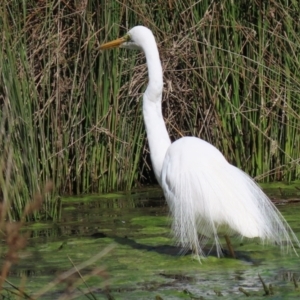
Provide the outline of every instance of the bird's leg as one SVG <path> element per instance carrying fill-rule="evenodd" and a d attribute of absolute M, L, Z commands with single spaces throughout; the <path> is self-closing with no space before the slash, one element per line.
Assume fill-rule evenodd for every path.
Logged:
<path fill-rule="evenodd" d="M 229 251 L 232 258 L 236 259 L 236 256 L 229 237 L 226 233 L 225 235 L 225 238 L 227 245 Z"/>
<path fill-rule="evenodd" d="M 198 256 L 199 254 L 198 247 L 194 242 L 191 247 L 192 253 L 193 255 Z"/>

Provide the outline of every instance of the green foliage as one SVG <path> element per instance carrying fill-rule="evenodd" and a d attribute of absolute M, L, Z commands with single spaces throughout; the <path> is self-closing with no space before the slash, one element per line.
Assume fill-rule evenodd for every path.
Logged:
<path fill-rule="evenodd" d="M 185 135 L 195 135 L 209 141 L 222 151 L 228 160 L 258 179 L 291 181 L 299 177 L 298 159 L 300 138 L 299 131 L 299 27 L 298 22 L 299 10 L 297 1 L 211 1 L 118 1 L 98 0 L 65 2 L 61 1 L 27 1 L 5 0 L 0 3 L 1 38 L 0 61 L 0 130 L 1 167 L 0 186 L 4 199 L 10 199 L 13 206 L 20 212 L 25 203 L 42 185 L 50 180 L 54 182 L 55 192 L 61 194 L 98 193 L 106 191 L 130 189 L 143 179 L 150 180 L 148 153 L 141 113 L 141 95 L 147 83 L 147 71 L 142 53 L 132 51 L 118 50 L 99 53 L 99 44 L 118 37 L 135 25 L 142 24 L 152 29 L 158 42 L 164 70 L 164 82 L 163 109 L 168 129 L 173 140 Z M 46 216 L 54 216 L 58 203 L 47 201 L 46 206 Z"/>

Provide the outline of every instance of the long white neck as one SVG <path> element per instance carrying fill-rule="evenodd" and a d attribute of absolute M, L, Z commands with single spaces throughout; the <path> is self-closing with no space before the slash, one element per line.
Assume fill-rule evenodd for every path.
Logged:
<path fill-rule="evenodd" d="M 150 151 L 150 155 L 154 172 L 159 183 L 161 186 L 161 172 L 165 155 L 171 143 L 165 124 L 162 113 L 162 101 L 163 81 L 163 77 L 161 64 L 158 51 L 154 37 L 148 39 L 146 45 L 143 46 L 147 62 L 149 82 L 143 97 L 143 114 L 147 135 Z"/>

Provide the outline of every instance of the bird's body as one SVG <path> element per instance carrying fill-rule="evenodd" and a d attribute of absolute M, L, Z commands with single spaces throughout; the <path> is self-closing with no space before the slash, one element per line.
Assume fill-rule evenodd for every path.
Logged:
<path fill-rule="evenodd" d="M 149 83 L 143 97 L 143 114 L 147 135 L 153 169 L 156 177 L 163 190 L 170 209 L 173 220 L 173 230 L 177 243 L 184 248 L 193 250 L 198 255 L 204 255 L 202 247 L 204 240 L 199 238 L 199 233 L 213 239 L 217 248 L 218 255 L 222 254 L 217 230 L 221 228 L 227 232 L 234 232 L 248 238 L 258 237 L 264 242 L 272 242 L 288 248 L 294 248 L 294 244 L 299 246 L 299 241 L 283 217 L 270 200 L 247 174 L 229 163 L 217 148 L 203 140 L 195 137 L 183 137 L 173 143 L 171 143 L 163 118 L 161 105 L 163 86 L 163 77 L 161 64 L 157 47 L 153 34 L 147 27 L 137 26 L 130 30 L 124 38 L 103 45 L 102 49 L 120 46 L 126 48 L 139 48 L 144 51 L 147 62 L 149 77 Z"/>
<path fill-rule="evenodd" d="M 199 241 L 199 233 L 213 239 L 217 248 L 218 256 L 222 255 L 218 234 L 219 229 L 226 233 L 237 233 L 244 237 L 251 238 L 259 237 L 264 241 L 273 241 L 279 244 L 290 240 L 290 233 L 296 238 L 280 213 L 269 199 L 246 173 L 228 163 L 220 151 L 210 144 L 198 138 L 192 137 L 183 137 L 172 144 L 167 151 L 162 169 L 161 178 L 163 191 L 171 210 L 173 218 L 173 230 L 178 244 L 188 249 L 193 249 L 197 254 L 204 255 L 202 248 L 207 239 Z"/>

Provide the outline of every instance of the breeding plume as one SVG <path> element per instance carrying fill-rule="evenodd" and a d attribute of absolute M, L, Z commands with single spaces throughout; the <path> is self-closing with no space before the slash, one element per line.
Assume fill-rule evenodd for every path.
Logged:
<path fill-rule="evenodd" d="M 237 233 L 243 237 L 252 238 L 258 237 L 264 242 L 276 243 L 286 250 L 291 248 L 295 250 L 294 246 L 299 247 L 299 241 L 281 214 L 270 200 L 247 174 L 227 162 L 221 152 L 212 145 L 201 139 L 194 137 L 183 137 L 171 144 L 162 114 L 163 73 L 158 51 L 154 36 L 148 28 L 141 26 L 135 26 L 125 36 L 114 41 L 102 45 L 100 49 L 107 49 L 117 47 L 132 49 L 140 49 L 145 53 L 148 69 L 149 82 L 143 97 L 143 114 L 150 151 L 152 166 L 156 177 L 163 191 L 171 212 L 173 222 L 172 227 L 177 244 L 186 249 L 192 249 L 196 255 L 204 256 L 203 247 L 207 239 L 213 239 L 218 255 L 222 255 L 218 232 L 221 227 L 223 233 Z M 205 235 L 206 239 L 198 238 Z"/>

